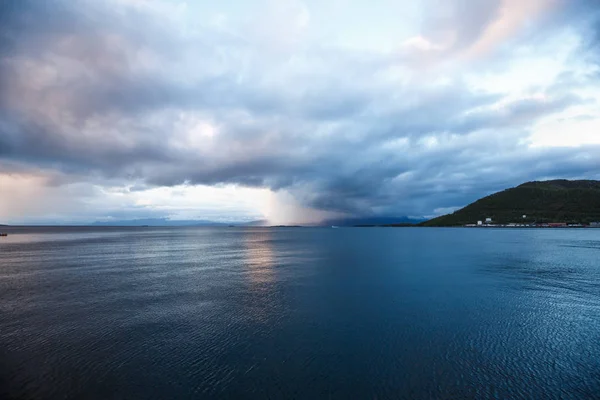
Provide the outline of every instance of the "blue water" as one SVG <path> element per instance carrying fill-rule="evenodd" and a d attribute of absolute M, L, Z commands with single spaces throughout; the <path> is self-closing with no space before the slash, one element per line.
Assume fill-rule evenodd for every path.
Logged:
<path fill-rule="evenodd" d="M 0 397 L 29 398 L 242 398 L 427 399 L 436 398 L 583 399 L 600 397 L 600 230 L 548 230 L 389 228 L 314 229 L 310 228 L 4 228 L 10 236 L 0 239 Z"/>

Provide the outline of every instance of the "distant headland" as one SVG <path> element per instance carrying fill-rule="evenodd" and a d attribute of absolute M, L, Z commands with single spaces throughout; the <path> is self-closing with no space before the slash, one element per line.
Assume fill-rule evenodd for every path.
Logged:
<path fill-rule="evenodd" d="M 513 188 L 507 189 L 483 198 L 451 214 L 442 216 L 423 222 L 419 226 L 442 227 L 460 226 L 475 227 L 600 227 L 600 181 L 588 180 L 551 180 L 528 182 Z"/>

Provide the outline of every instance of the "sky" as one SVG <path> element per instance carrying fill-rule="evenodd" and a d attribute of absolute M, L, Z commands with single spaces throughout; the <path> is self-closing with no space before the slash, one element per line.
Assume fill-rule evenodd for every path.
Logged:
<path fill-rule="evenodd" d="M 600 179 L 600 4 L 598 0 L 234 0 L 211 1 L 129 0 L 7 0 L 0 2 L 0 223 L 77 223 L 149 218 L 238 222 L 266 219 L 272 223 L 315 223 L 329 218 L 388 216 L 430 217 L 450 212 L 486 195 L 533 179 Z"/>

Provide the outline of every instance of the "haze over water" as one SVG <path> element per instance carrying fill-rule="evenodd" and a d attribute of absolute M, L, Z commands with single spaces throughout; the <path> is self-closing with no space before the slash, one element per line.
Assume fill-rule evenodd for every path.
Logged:
<path fill-rule="evenodd" d="M 169 228 L 4 228 L 10 235 L 0 241 L 0 396 L 22 398 L 413 398 L 521 398 L 540 399 L 595 398 L 600 391 L 600 230 L 502 230 L 367 228 L 363 229 Z"/>

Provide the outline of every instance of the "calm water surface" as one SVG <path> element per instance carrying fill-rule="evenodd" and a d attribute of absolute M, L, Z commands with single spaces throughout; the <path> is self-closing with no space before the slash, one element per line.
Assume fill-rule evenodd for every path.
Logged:
<path fill-rule="evenodd" d="M 352 228 L 345 229 L 183 228 L 3 228 L 11 235 L 0 239 L 0 398 L 296 398 L 383 399 L 478 398 L 577 399 L 600 398 L 600 230 L 508 230 Z"/>

